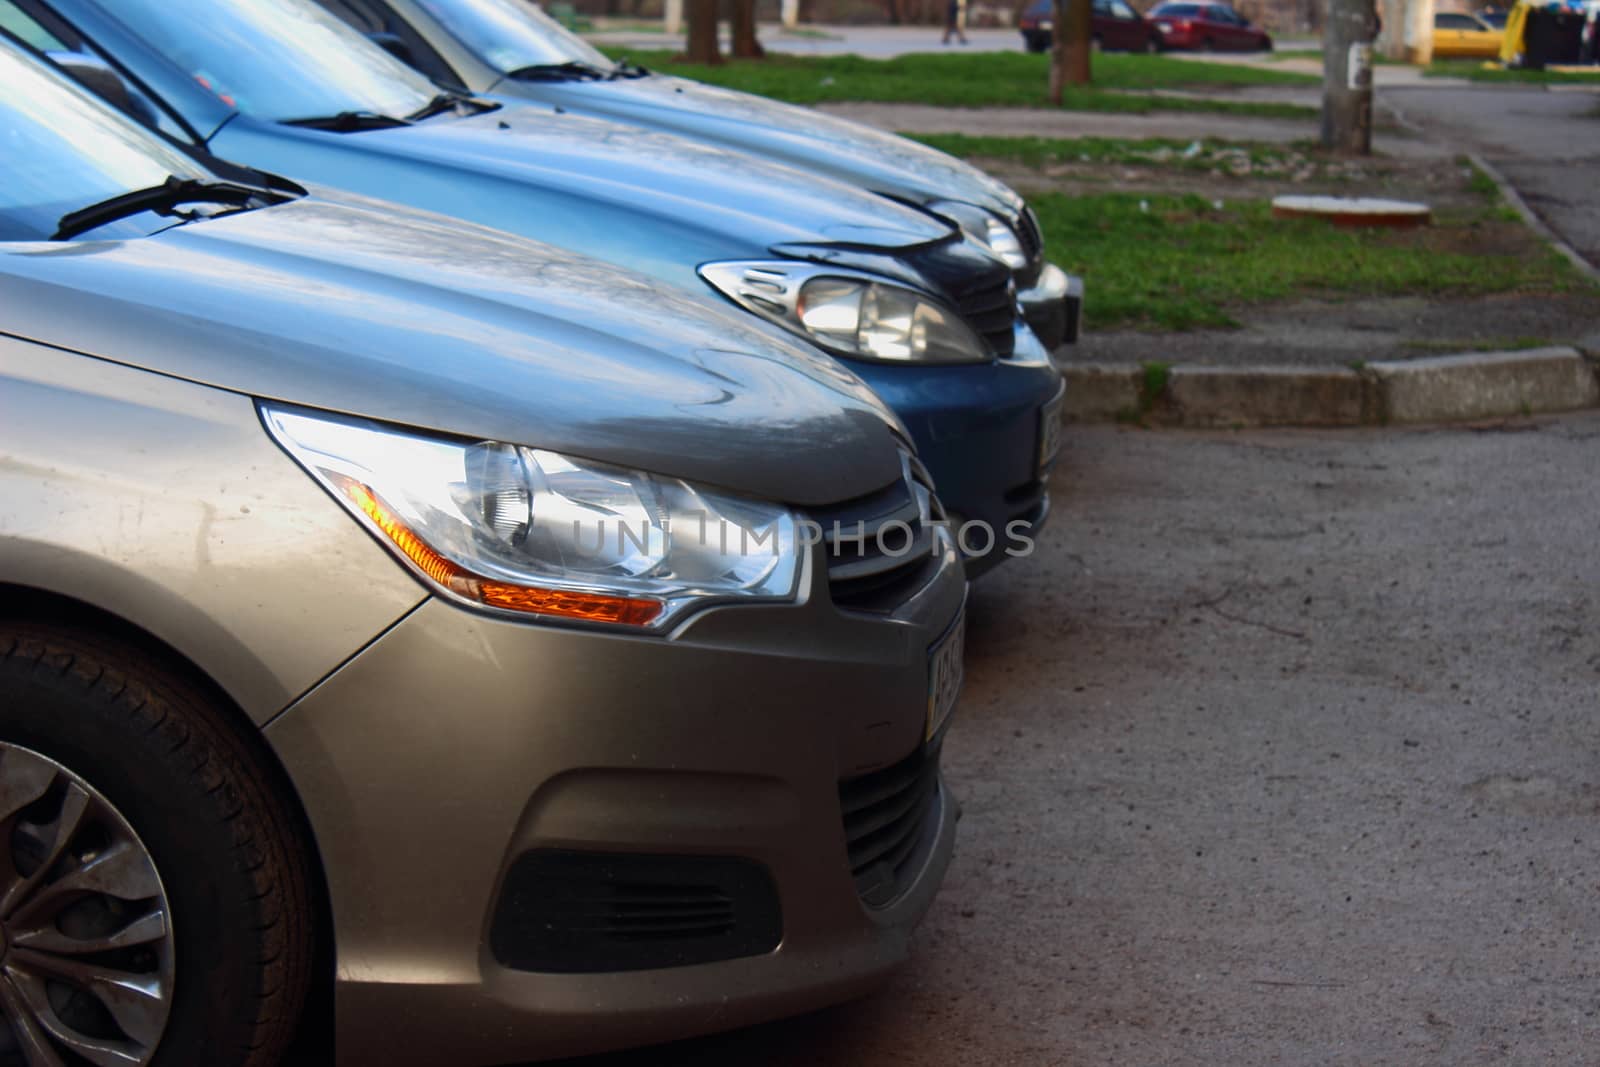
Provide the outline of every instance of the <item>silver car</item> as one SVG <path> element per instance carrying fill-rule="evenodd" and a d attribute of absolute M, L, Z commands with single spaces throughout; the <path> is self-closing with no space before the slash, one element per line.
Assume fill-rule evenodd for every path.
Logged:
<path fill-rule="evenodd" d="M 15 50 L 0 53 L 0 758 L 0 1063 L 261 1067 L 281 1061 L 313 990 L 329 990 L 340 1063 L 468 1067 L 637 1044 L 804 1010 L 865 991 L 903 956 L 951 855 L 955 809 L 938 776 L 940 743 L 960 686 L 965 578 L 935 498 L 894 417 L 845 370 L 752 320 L 661 284 L 515 237 L 375 201 L 322 193 L 178 151 Z"/>

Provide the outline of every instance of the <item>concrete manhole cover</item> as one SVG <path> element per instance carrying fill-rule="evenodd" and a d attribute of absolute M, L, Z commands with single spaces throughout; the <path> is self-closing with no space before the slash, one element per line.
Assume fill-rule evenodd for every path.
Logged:
<path fill-rule="evenodd" d="M 1386 199 L 1291 195 L 1273 198 L 1272 208 L 1275 218 L 1317 218 L 1342 226 L 1377 227 L 1410 227 L 1426 225 L 1431 221 L 1431 210 L 1427 204 Z"/>

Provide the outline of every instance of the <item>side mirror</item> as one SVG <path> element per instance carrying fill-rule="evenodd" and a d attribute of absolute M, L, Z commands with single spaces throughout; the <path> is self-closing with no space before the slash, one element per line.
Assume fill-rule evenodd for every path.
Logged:
<path fill-rule="evenodd" d="M 399 35 L 384 31 L 373 31 L 366 34 L 367 38 L 384 49 L 395 58 L 413 68 L 417 66 L 414 56 L 408 44 Z"/>

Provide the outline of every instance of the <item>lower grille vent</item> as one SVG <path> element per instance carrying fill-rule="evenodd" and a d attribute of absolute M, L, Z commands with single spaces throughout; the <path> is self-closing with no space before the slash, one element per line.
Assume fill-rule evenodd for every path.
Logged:
<path fill-rule="evenodd" d="M 931 844 L 932 822 L 930 816 L 936 809 L 939 749 L 920 750 L 908 759 L 882 770 L 840 782 L 839 792 L 850 867 L 860 897 L 868 906 L 883 907 L 902 895 Z"/>
<path fill-rule="evenodd" d="M 764 953 L 778 946 L 782 929 L 778 898 L 770 876 L 759 864 L 739 858 L 596 853 L 539 849 L 519 856 L 506 877 L 491 929 L 491 949 L 499 963 L 520 970 L 566 973 L 614 971 L 682 966 Z"/>

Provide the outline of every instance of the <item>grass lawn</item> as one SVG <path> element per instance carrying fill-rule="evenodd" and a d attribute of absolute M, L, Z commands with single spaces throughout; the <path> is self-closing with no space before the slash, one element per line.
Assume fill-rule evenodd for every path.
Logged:
<path fill-rule="evenodd" d="M 1424 71 L 1424 77 L 1440 77 L 1463 78 L 1476 82 L 1495 83 L 1558 84 L 1586 84 L 1600 86 L 1600 67 L 1594 68 L 1594 73 L 1577 73 L 1529 70 L 1511 70 L 1494 67 L 1485 68 L 1483 60 L 1467 59 L 1463 60 L 1437 60 Z"/>
<path fill-rule="evenodd" d="M 717 67 L 674 62 L 670 51 L 607 50 L 653 69 L 801 104 L 835 101 L 908 102 L 947 106 L 985 107 L 989 106 L 1046 107 L 1048 56 L 1019 53 L 914 54 L 879 61 L 852 55 L 812 57 L 772 54 L 760 61 L 730 61 Z M 1222 112 L 1274 117 L 1302 117 L 1315 112 L 1310 109 L 1287 104 L 1141 96 L 1128 90 L 1195 89 L 1260 85 L 1317 85 L 1314 76 L 1261 68 L 1185 61 L 1162 56 L 1103 54 L 1094 57 L 1094 86 L 1067 92 L 1067 110 L 1131 112 L 1170 111 Z"/>
<path fill-rule="evenodd" d="M 1087 320 L 1096 329 L 1137 327 L 1172 330 L 1236 325 L 1224 306 L 1319 296 L 1473 295 L 1515 291 L 1570 291 L 1582 289 L 1586 282 L 1553 251 L 1521 234 L 1505 242 L 1507 222 L 1494 207 L 1438 220 L 1435 226 L 1413 230 L 1348 230 L 1309 220 L 1275 220 L 1266 201 L 1230 202 L 1221 209 L 1200 196 L 1142 196 L 1124 193 L 1078 196 L 1050 193 L 1031 198 L 1053 260 L 1086 278 Z"/>

